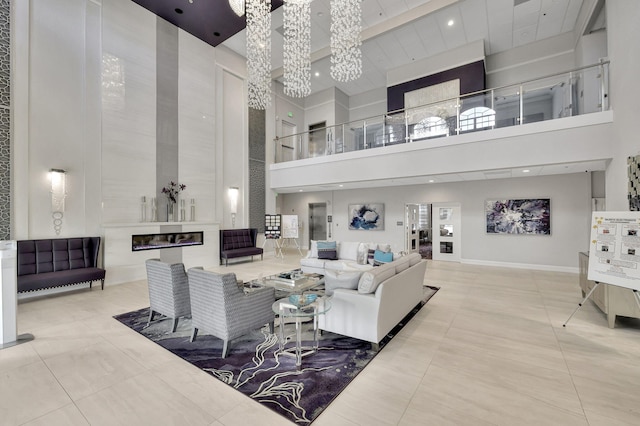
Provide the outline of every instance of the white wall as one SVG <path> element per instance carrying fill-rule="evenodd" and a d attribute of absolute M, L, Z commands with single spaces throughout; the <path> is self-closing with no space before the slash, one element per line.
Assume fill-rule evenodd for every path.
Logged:
<path fill-rule="evenodd" d="M 15 40 L 28 40 L 28 44 L 20 46 L 19 54 L 28 55 L 28 59 L 15 58 L 14 74 L 29 75 L 29 81 L 14 87 L 14 97 L 26 100 L 28 104 L 14 111 L 14 118 L 20 129 L 14 140 L 14 149 L 18 154 L 13 161 L 14 197 L 28 199 L 13 205 L 13 217 L 28 218 L 28 222 L 18 219 L 14 227 L 13 239 L 55 237 L 51 214 L 51 199 L 48 172 L 51 168 L 67 169 L 67 192 L 66 207 L 60 236 L 84 235 L 97 232 L 100 219 L 94 203 L 100 193 L 99 179 L 100 171 L 95 156 L 100 146 L 99 122 L 100 118 L 99 106 L 94 97 L 99 88 L 100 81 L 96 74 L 99 70 L 99 57 L 100 11 L 95 4 L 81 0 L 64 0 L 54 3 L 43 0 L 33 0 L 29 9 L 19 8 L 20 23 L 29 15 L 29 25 L 14 28 Z M 91 28 L 84 23 L 92 23 Z"/>
<path fill-rule="evenodd" d="M 283 214 L 297 214 L 305 220 L 300 241 L 301 246 L 308 247 L 308 204 L 314 202 L 327 202 L 333 215 L 332 234 L 336 241 L 389 242 L 395 252 L 404 248 L 404 227 L 396 223 L 405 221 L 404 208 L 406 203 L 460 202 L 462 210 L 462 256 L 463 262 L 512 266 L 526 266 L 534 268 L 577 272 L 577 253 L 587 249 L 591 199 L 590 173 L 575 174 L 424 185 L 402 186 L 314 193 L 283 194 Z M 484 206 L 485 199 L 505 199 L 508 198 L 551 198 L 551 236 L 490 235 L 486 233 Z M 369 202 L 385 203 L 385 229 L 381 231 L 358 231 L 348 230 L 348 204 Z"/>
<path fill-rule="evenodd" d="M 102 9 L 103 27 L 103 50 L 104 62 L 102 98 L 102 189 L 103 223 L 127 223 L 140 221 L 140 201 L 142 196 L 153 197 L 161 197 L 156 192 L 156 16 L 130 1 L 124 0 L 104 1 Z"/>

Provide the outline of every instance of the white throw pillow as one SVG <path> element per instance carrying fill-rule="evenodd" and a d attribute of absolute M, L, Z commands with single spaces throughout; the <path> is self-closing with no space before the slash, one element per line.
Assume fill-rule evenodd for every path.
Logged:
<path fill-rule="evenodd" d="M 318 258 L 317 241 L 315 240 L 311 240 L 311 246 L 310 253 L 308 257 L 311 258 Z"/>
<path fill-rule="evenodd" d="M 349 260 L 358 261 L 358 251 L 360 243 L 358 242 L 341 242 L 338 248 L 338 258 L 342 260 Z"/>
<path fill-rule="evenodd" d="M 375 292 L 378 286 L 384 281 L 395 275 L 395 266 L 391 264 L 386 264 L 372 269 L 371 271 L 364 272 L 360 278 L 358 285 L 358 292 L 366 294 Z"/>
<path fill-rule="evenodd" d="M 358 253 L 357 264 L 362 265 L 366 265 L 367 263 L 368 249 L 368 245 L 365 243 L 359 243 L 358 249 Z"/>

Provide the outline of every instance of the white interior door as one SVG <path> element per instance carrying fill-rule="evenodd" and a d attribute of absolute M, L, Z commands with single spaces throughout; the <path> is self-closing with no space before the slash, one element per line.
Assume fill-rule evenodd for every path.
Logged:
<path fill-rule="evenodd" d="M 406 233 L 405 238 L 405 252 L 410 253 L 419 252 L 419 205 L 415 204 L 407 204 L 405 208 L 406 211 L 405 228 Z"/>
<path fill-rule="evenodd" d="M 437 260 L 454 261 L 459 262 L 461 258 L 461 210 L 460 203 L 434 203 L 432 209 L 433 226 L 432 230 L 433 240 L 433 260 Z"/>
<path fill-rule="evenodd" d="M 281 134 L 283 139 L 281 157 L 281 161 L 289 161 L 293 160 L 298 159 L 298 141 L 291 137 L 289 137 L 297 133 L 297 127 L 296 125 L 285 120 L 281 120 L 282 125 Z"/>

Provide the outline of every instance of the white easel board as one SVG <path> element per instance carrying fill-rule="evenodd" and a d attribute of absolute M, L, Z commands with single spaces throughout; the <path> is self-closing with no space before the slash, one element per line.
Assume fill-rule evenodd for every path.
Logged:
<path fill-rule="evenodd" d="M 591 229 L 589 258 L 588 279 L 593 281 L 605 283 L 640 291 L 640 212 L 631 212 L 627 211 L 619 212 L 600 211 L 593 212 Z"/>
<path fill-rule="evenodd" d="M 298 239 L 298 215 L 282 215 L 282 238 L 287 239 Z"/>

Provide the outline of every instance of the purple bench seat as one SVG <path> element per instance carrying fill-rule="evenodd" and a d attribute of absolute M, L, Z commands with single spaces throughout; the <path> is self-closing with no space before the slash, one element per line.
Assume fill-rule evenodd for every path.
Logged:
<path fill-rule="evenodd" d="M 250 256 L 252 261 L 254 255 L 260 255 L 263 259 L 263 248 L 256 247 L 257 229 L 253 228 L 249 228 L 247 229 L 240 229 L 220 230 L 220 252 L 221 264 L 223 259 L 228 267 L 228 260 L 232 258 L 246 257 Z"/>
<path fill-rule="evenodd" d="M 84 283 L 88 283 L 92 286 L 93 281 L 101 280 L 101 288 L 104 289 L 105 270 L 97 267 L 100 244 L 100 237 L 86 237 L 82 238 L 71 238 L 32 240 L 22 240 L 17 242 L 17 288 L 19 293 Z"/>

